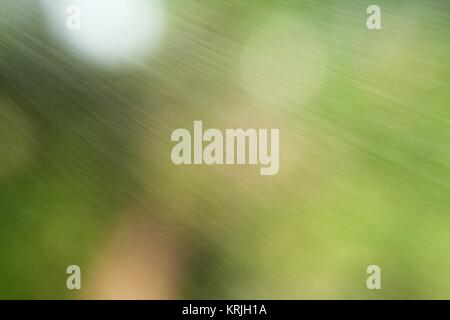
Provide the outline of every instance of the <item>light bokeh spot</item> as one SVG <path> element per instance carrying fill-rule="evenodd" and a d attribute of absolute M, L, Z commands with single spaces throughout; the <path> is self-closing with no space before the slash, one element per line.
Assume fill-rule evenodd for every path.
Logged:
<path fill-rule="evenodd" d="M 327 53 L 324 45 L 316 31 L 307 24 L 288 14 L 278 14 L 269 21 L 267 25 L 263 27 L 254 34 L 243 53 L 242 62 L 244 86 L 258 105 L 271 107 L 284 108 L 294 105 L 307 103 L 318 92 L 326 71 Z"/>
<path fill-rule="evenodd" d="M 154 50 L 159 42 L 164 29 L 164 10 L 160 0 L 67 0 L 60 1 L 42 0 L 50 31 L 58 40 L 62 40 L 66 47 L 87 61 L 105 66 L 128 65 L 141 61 L 149 56 Z M 66 9 L 71 6 L 76 6 L 80 7 L 81 28 L 74 30 L 67 28 L 67 20 L 70 15 Z"/>

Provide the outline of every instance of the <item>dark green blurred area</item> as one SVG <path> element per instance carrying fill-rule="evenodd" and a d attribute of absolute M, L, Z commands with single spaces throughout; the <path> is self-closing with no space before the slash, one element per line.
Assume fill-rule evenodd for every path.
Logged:
<path fill-rule="evenodd" d="M 104 291 L 136 297 L 161 297 L 152 289 L 152 279 L 175 279 L 162 297 L 178 298 L 279 299 L 319 298 L 350 299 L 450 299 L 450 1 L 163 1 L 166 28 L 155 50 L 135 66 L 107 67 L 81 59 L 49 31 L 47 13 L 39 1 L 0 1 L 0 298 L 103 298 Z M 170 160 L 170 133 L 177 128 L 192 128 L 193 120 L 201 120 L 211 128 L 280 128 L 280 173 L 273 177 L 261 177 L 255 167 L 174 166 Z M 121 248 L 137 248 L 130 259 L 142 274 L 142 288 L 127 287 L 127 278 L 135 269 L 104 267 L 104 282 L 97 284 L 98 258 L 107 251 L 108 261 L 121 263 Z M 76 292 L 66 290 L 66 266 L 77 263 L 83 270 L 83 290 Z M 368 31 L 366 9 L 372 3 L 382 7 L 382 31 Z M 366 268 L 373 263 L 382 269 L 382 291 L 366 289 Z M 155 262 L 167 259 L 173 274 Z M 109 275 L 117 285 L 108 288 Z M 132 231 L 120 231 L 129 224 Z"/>

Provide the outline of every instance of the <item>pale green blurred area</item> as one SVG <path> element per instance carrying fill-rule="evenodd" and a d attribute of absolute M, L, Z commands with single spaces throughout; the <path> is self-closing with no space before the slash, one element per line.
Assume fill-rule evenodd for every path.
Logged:
<path fill-rule="evenodd" d="M 82 293 L 66 290 L 66 266 L 79 264 L 88 279 L 96 278 L 92 266 L 122 225 L 139 225 L 141 234 L 161 233 L 161 242 L 170 239 L 176 259 L 177 289 L 167 295 L 172 298 L 285 299 L 445 299 L 450 299 L 450 5 L 449 1 L 165 1 L 166 29 L 156 50 L 144 62 L 111 70 L 78 59 L 60 41 L 51 37 L 45 25 L 48 18 L 37 1 L 0 0 L 0 298 L 66 298 L 89 297 L 95 281 L 84 283 Z M 280 173 L 271 177 L 259 176 L 259 166 L 174 166 L 170 159 L 170 133 L 177 128 L 192 128 L 193 120 L 202 120 L 206 128 L 280 128 Z M 378 3 L 382 13 L 382 31 L 369 31 L 366 26 L 366 7 Z M 366 289 L 366 268 L 374 263 L 382 269 L 382 291 Z M 144 236 L 138 252 L 159 246 L 158 239 L 147 244 Z M 158 271 L 153 270 L 142 278 L 159 278 Z M 133 272 L 124 268 L 118 275 Z"/>

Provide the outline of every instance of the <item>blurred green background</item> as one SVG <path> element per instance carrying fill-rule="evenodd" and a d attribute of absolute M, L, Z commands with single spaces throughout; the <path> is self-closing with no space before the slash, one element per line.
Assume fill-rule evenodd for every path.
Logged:
<path fill-rule="evenodd" d="M 127 10 L 120 10 L 123 0 L 48 1 L 0 0 L 0 298 L 50 299 L 97 298 L 353 299 L 450 299 L 450 2 L 443 0 L 340 1 L 186 0 L 155 1 L 127 0 Z M 192 128 L 193 120 L 202 120 L 206 128 L 280 128 L 280 172 L 274 176 L 259 176 L 259 166 L 174 166 L 170 159 L 170 133 L 177 128 Z M 82 269 L 82 291 L 66 290 L 66 268 L 73 263 Z M 66 5 L 75 3 L 81 7 L 81 31 L 66 29 Z M 373 264 L 381 266 L 382 290 L 366 289 L 366 267 Z M 366 8 L 373 3 L 381 7 L 382 30 L 368 31 Z"/>

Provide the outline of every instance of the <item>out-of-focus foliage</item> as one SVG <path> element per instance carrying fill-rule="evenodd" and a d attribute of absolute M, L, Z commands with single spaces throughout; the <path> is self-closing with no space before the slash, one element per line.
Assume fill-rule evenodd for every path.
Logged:
<path fill-rule="evenodd" d="M 101 292 L 112 292 L 111 296 L 158 297 L 158 292 L 167 289 L 166 298 L 450 298 L 450 3 L 446 1 L 376 1 L 382 11 L 382 31 L 369 31 L 366 26 L 366 7 L 375 1 L 205 1 L 161 1 L 161 35 L 149 54 L 130 59 L 133 63 L 114 66 L 82 58 L 77 50 L 52 32 L 54 18 L 43 1 L 0 0 L 0 298 L 49 298 L 104 297 Z M 177 128 L 192 128 L 193 120 L 203 120 L 204 126 L 216 128 L 280 128 L 280 173 L 270 177 L 262 177 L 253 166 L 174 166 L 170 160 L 170 133 Z M 66 289 L 66 267 L 72 263 L 82 266 L 83 290 L 75 293 Z M 373 263 L 382 269 L 382 290 L 369 291 L 366 286 L 366 268 Z M 130 285 L 129 275 L 136 273 L 144 289 Z M 156 281 L 160 282 L 153 293 L 146 291 Z"/>

